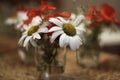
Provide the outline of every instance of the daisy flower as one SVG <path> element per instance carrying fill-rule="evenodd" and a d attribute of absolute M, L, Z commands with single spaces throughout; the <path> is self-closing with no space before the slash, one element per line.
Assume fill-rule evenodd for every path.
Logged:
<path fill-rule="evenodd" d="M 25 46 L 27 50 L 28 48 L 28 47 L 30 44 L 30 42 L 32 46 L 37 47 L 37 44 L 35 43 L 35 39 L 41 39 L 41 37 L 39 33 L 46 33 L 48 30 L 46 26 L 48 26 L 48 23 L 47 22 L 43 22 L 41 17 L 37 16 L 35 17 L 34 17 L 29 25 L 25 27 L 25 32 L 23 32 L 22 36 L 19 41 L 18 43 L 21 47 L 23 45 L 24 48 Z"/>
<path fill-rule="evenodd" d="M 81 44 L 82 46 L 82 42 L 81 35 L 85 30 L 83 25 L 82 27 L 83 23 L 81 26 L 82 20 L 84 20 L 85 17 L 82 15 L 79 16 L 73 21 L 63 19 L 65 18 L 59 17 L 55 18 L 51 18 L 48 20 L 56 25 L 49 29 L 49 32 L 53 32 L 51 38 L 51 42 L 53 43 L 58 36 L 60 36 L 59 41 L 59 45 L 60 47 L 64 47 L 64 48 L 68 46 L 69 45 L 72 51 L 73 50 L 77 50 L 80 46 Z"/>
<path fill-rule="evenodd" d="M 23 28 L 25 27 L 21 27 L 24 21 L 28 19 L 27 12 L 28 11 L 24 12 L 26 11 L 18 11 L 17 14 L 17 23 L 15 28 L 22 31 L 25 30 Z"/>
<path fill-rule="evenodd" d="M 23 29 L 21 27 L 23 23 L 23 21 L 28 19 L 28 18 L 27 14 L 28 10 L 22 7 L 18 8 L 18 9 L 15 16 L 7 18 L 5 22 L 6 24 L 11 25 L 15 25 L 15 29 L 20 30 L 22 31 Z"/>

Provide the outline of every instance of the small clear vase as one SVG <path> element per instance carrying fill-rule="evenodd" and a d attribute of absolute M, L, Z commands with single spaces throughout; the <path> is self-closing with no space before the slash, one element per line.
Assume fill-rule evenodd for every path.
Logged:
<path fill-rule="evenodd" d="M 65 55 L 67 54 L 64 54 L 60 53 L 58 49 L 54 49 L 53 48 L 52 53 L 48 51 L 48 53 L 45 52 L 47 51 L 43 51 L 39 48 L 36 52 L 37 52 L 35 56 L 36 56 L 35 59 L 36 66 L 37 70 L 38 80 L 59 80 L 59 78 L 61 78 L 63 71 L 64 73 L 65 59 Z"/>
<path fill-rule="evenodd" d="M 77 59 L 77 63 L 82 66 L 85 67 L 90 67 L 88 68 L 97 67 L 99 64 L 99 57 L 101 50 L 100 49 L 98 36 L 100 29 L 99 31 L 99 27 L 97 30 L 92 30 L 94 31 L 90 34 L 85 34 L 84 37 L 85 40 L 83 44 L 77 52 L 76 55 Z"/>
<path fill-rule="evenodd" d="M 64 68 L 66 61 L 66 50 L 60 51 L 62 50 L 58 48 L 55 44 L 51 44 L 47 39 L 42 40 L 40 43 L 40 45 L 37 49 L 36 47 L 35 54 L 35 61 L 37 72 L 38 77 L 36 78 L 39 80 L 59 80 L 61 78 L 63 71 L 64 73 Z"/>

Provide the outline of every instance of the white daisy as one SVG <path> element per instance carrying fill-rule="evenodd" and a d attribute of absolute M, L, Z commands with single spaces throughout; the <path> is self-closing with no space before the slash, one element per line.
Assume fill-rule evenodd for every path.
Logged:
<path fill-rule="evenodd" d="M 25 11 L 18 11 L 17 14 L 17 23 L 15 27 L 17 30 L 23 31 L 24 29 L 24 28 L 23 22 L 28 19 L 27 12 Z M 22 26 L 23 24 L 23 27 L 20 26 Z"/>
<path fill-rule="evenodd" d="M 84 26 L 84 25 L 81 27 L 82 19 L 83 21 L 85 17 L 82 15 L 78 16 L 75 20 L 75 21 L 70 22 L 70 20 L 66 20 L 61 17 L 54 18 L 50 18 L 50 20 L 48 20 L 56 25 L 57 26 L 53 26 L 49 31 L 49 32 L 53 32 L 52 36 L 51 37 L 51 42 L 53 43 L 58 36 L 60 36 L 59 41 L 59 46 L 61 47 L 65 47 L 69 45 L 72 50 L 77 50 L 80 46 L 81 44 L 82 46 L 82 41 L 80 35 L 81 37 L 81 34 L 85 31 Z"/>
<path fill-rule="evenodd" d="M 31 23 L 30 23 L 28 27 L 25 28 L 25 31 L 22 35 L 22 36 L 19 41 L 18 43 L 21 47 L 23 45 L 24 48 L 25 46 L 27 50 L 30 42 L 32 46 L 33 45 L 35 47 L 38 45 L 35 43 L 35 39 L 41 39 L 41 37 L 39 33 L 47 33 L 48 31 L 47 27 L 45 27 L 49 25 L 48 24 L 47 22 L 42 22 L 42 18 L 41 20 L 39 16 L 39 19 L 38 16 L 34 18 L 33 18 Z M 33 24 L 33 22 L 34 22 L 34 23 Z"/>

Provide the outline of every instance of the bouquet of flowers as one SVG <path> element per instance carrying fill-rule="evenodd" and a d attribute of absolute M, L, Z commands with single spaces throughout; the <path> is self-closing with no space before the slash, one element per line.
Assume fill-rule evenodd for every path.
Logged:
<path fill-rule="evenodd" d="M 71 50 L 75 51 L 79 49 L 79 48 L 82 44 L 82 35 L 85 31 L 84 27 L 86 26 L 82 24 L 84 24 L 85 16 L 83 15 L 82 14 L 77 16 L 76 19 L 72 20 L 71 17 L 71 13 L 67 11 L 63 12 L 54 13 L 54 12 L 57 8 L 47 3 L 43 0 L 41 0 L 41 4 L 40 7 L 34 9 L 28 10 L 27 9 L 25 16 L 26 14 L 26 19 L 23 20 L 18 23 L 20 24 L 17 24 L 17 28 L 22 31 L 22 35 L 18 42 L 19 46 L 23 46 L 24 47 L 28 50 L 29 50 L 29 47 L 32 46 L 35 48 L 35 59 L 37 59 L 36 62 L 40 64 L 37 65 L 39 72 L 40 70 L 40 78 L 44 73 L 46 77 L 47 75 L 48 77 L 48 73 L 46 73 L 46 70 L 49 70 L 49 73 L 51 73 L 51 67 L 54 65 L 52 64 L 56 65 L 61 68 L 58 72 L 63 70 L 64 64 L 65 66 L 65 62 L 62 65 L 62 63 L 58 61 L 58 57 L 57 56 L 62 53 L 59 53 L 58 55 L 58 50 L 59 48 L 63 48 L 63 58 L 64 60 L 62 61 L 65 61 L 66 47 L 70 47 Z"/>

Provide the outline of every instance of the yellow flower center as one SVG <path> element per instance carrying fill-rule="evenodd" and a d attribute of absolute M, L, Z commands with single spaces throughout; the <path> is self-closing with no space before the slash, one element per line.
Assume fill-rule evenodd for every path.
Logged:
<path fill-rule="evenodd" d="M 70 36 L 74 36 L 76 34 L 76 30 L 74 26 L 72 24 L 68 23 L 65 24 L 64 23 L 62 28 L 65 33 Z"/>
<path fill-rule="evenodd" d="M 32 26 L 28 31 L 28 36 L 30 36 L 37 31 L 39 27 L 37 26 Z"/>

